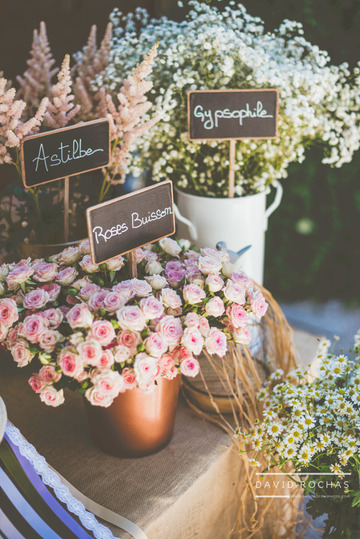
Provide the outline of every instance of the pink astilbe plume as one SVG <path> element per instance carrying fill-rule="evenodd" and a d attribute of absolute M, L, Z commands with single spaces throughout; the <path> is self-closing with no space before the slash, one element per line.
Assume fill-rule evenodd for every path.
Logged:
<path fill-rule="evenodd" d="M 7 88 L 7 80 L 1 77 L 0 82 L 0 163 L 12 163 L 12 157 L 9 151 L 9 148 L 19 147 L 22 139 L 26 136 L 37 132 L 44 118 L 49 102 L 48 98 L 43 98 L 35 115 L 25 122 L 21 119 L 26 108 L 26 104 L 23 100 L 15 98 L 16 92 L 15 88 Z"/>
<path fill-rule="evenodd" d="M 31 115 L 32 110 L 39 106 L 40 102 L 43 97 L 50 97 L 50 93 L 52 84 L 52 79 L 59 69 L 53 67 L 55 61 L 52 55 L 47 35 L 45 22 L 41 21 L 39 32 L 36 28 L 33 32 L 33 37 L 32 48 L 30 52 L 31 57 L 27 62 L 28 67 L 22 76 L 17 76 L 16 78 L 20 86 L 17 96 L 23 98 L 29 106 L 29 114 Z"/>
<path fill-rule="evenodd" d="M 151 107 L 151 103 L 147 99 L 145 94 L 151 89 L 153 85 L 151 81 L 145 79 L 151 73 L 153 60 L 156 55 L 157 44 L 155 44 L 150 51 L 141 64 L 137 66 L 129 76 L 125 79 L 117 97 L 119 103 L 117 108 L 112 98 L 104 89 L 100 90 L 101 96 L 99 111 L 110 119 L 111 131 L 111 137 L 113 141 L 120 141 L 115 146 L 112 155 L 112 160 L 108 170 L 111 183 L 122 183 L 128 170 L 128 166 L 130 158 L 129 153 L 132 146 L 136 138 L 141 136 L 148 130 L 158 121 L 157 117 L 141 122 Z"/>
<path fill-rule="evenodd" d="M 93 119 L 95 110 L 97 110 L 100 97 L 98 91 L 94 92 L 91 87 L 92 82 L 96 76 L 102 74 L 108 65 L 109 61 L 112 33 L 112 25 L 110 22 L 107 26 L 104 37 L 98 50 L 96 38 L 97 34 L 97 29 L 96 24 L 92 26 L 86 47 L 77 56 L 77 62 L 73 68 L 73 72 L 76 77 L 76 81 L 74 87 L 74 91 L 76 102 L 80 104 L 81 108 L 79 116 L 82 120 L 86 120 Z"/>
<path fill-rule="evenodd" d="M 80 109 L 80 105 L 74 105 L 74 96 L 72 93 L 72 83 L 70 73 L 70 56 L 66 55 L 63 61 L 60 72 L 58 74 L 58 83 L 53 86 L 51 90 L 51 99 L 45 117 L 45 124 L 52 128 L 58 128 L 65 127 L 76 115 Z"/>

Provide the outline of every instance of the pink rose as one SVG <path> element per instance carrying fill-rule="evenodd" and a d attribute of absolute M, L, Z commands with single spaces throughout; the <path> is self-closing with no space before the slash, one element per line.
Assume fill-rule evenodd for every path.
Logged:
<path fill-rule="evenodd" d="M 163 268 L 161 264 L 156 260 L 151 260 L 146 264 L 145 271 L 148 275 L 155 275 L 160 274 L 163 270 Z"/>
<path fill-rule="evenodd" d="M 12 328 L 8 331 L 6 344 L 7 344 L 8 349 L 9 349 L 17 342 L 18 338 L 19 331 L 21 327 L 21 323 L 14 328 Z"/>
<path fill-rule="evenodd" d="M 9 328 L 19 319 L 17 306 L 16 302 L 12 299 L 8 298 L 3 298 L 5 299 L 0 299 L 0 322 L 7 328 Z"/>
<path fill-rule="evenodd" d="M 141 341 L 141 337 L 139 333 L 127 330 L 125 330 L 117 334 L 117 341 L 119 345 L 122 345 L 127 347 L 131 349 L 135 349 L 139 345 Z"/>
<path fill-rule="evenodd" d="M 8 286 L 9 290 L 14 290 L 18 288 L 21 284 L 25 282 L 31 277 L 33 273 L 33 269 L 30 267 L 25 265 L 23 266 L 19 266 L 14 268 L 8 275 L 5 280 Z"/>
<path fill-rule="evenodd" d="M 43 313 L 49 321 L 51 326 L 55 329 L 62 323 L 63 319 L 63 315 L 62 311 L 58 308 L 52 308 L 45 310 Z"/>
<path fill-rule="evenodd" d="M 105 393 L 97 387 L 94 386 L 86 390 L 85 395 L 86 399 L 91 403 L 89 404 L 96 406 L 109 407 L 113 403 L 114 399 L 111 393 Z"/>
<path fill-rule="evenodd" d="M 232 335 L 235 342 L 240 344 L 247 345 L 250 343 L 251 338 L 249 330 L 247 326 L 241 326 L 243 327 L 236 328 L 232 331 Z"/>
<path fill-rule="evenodd" d="M 205 282 L 208 287 L 210 292 L 214 293 L 219 291 L 223 289 L 224 283 L 223 279 L 218 275 L 214 275 L 210 274 L 207 277 Z"/>
<path fill-rule="evenodd" d="M 168 345 L 172 348 L 178 344 L 183 334 L 183 330 L 181 322 L 179 318 L 175 318 L 170 315 L 166 315 L 160 320 L 156 326 L 156 330 Z"/>
<path fill-rule="evenodd" d="M 99 291 L 100 291 L 100 286 L 93 283 L 87 283 L 87 284 L 79 289 L 79 291 L 78 296 L 84 301 L 89 301 L 92 296 Z"/>
<path fill-rule="evenodd" d="M 184 269 L 180 269 L 178 270 L 171 270 L 167 271 L 166 276 L 166 278 L 171 287 L 175 288 L 179 288 L 180 284 L 183 280 L 185 277 L 185 271 Z"/>
<path fill-rule="evenodd" d="M 64 265 L 71 265 L 78 261 L 81 256 L 81 253 L 79 248 L 75 246 L 73 247 L 70 246 L 62 251 L 58 256 L 58 260 L 59 264 Z"/>
<path fill-rule="evenodd" d="M 39 288 L 31 291 L 24 296 L 23 303 L 24 308 L 31 310 L 37 310 L 43 308 L 49 300 L 49 296 L 47 292 L 41 288 Z"/>
<path fill-rule="evenodd" d="M 118 345 L 113 349 L 114 361 L 117 363 L 121 363 L 125 362 L 130 358 L 131 354 L 131 350 L 127 347 L 122 345 Z"/>
<path fill-rule="evenodd" d="M 79 262 L 79 266 L 86 272 L 90 274 L 97 272 L 100 269 L 98 265 L 94 264 L 93 265 L 92 259 L 90 255 L 85 255 L 81 261 Z"/>
<path fill-rule="evenodd" d="M 226 312 L 230 319 L 231 325 L 235 328 L 243 327 L 247 322 L 247 314 L 245 310 L 241 305 L 235 304 L 227 308 Z"/>
<path fill-rule="evenodd" d="M 4 342 L 6 337 L 8 333 L 8 329 L 1 321 L 0 324 L 0 342 Z"/>
<path fill-rule="evenodd" d="M 166 278 L 160 275 L 153 275 L 149 276 L 146 276 L 145 279 L 150 285 L 154 290 L 160 290 L 166 286 L 167 282 Z"/>
<path fill-rule="evenodd" d="M 204 339 L 200 331 L 196 328 L 191 327 L 185 329 L 182 337 L 181 342 L 189 351 L 197 355 L 201 352 L 204 345 Z"/>
<path fill-rule="evenodd" d="M 42 333 L 47 329 L 48 325 L 48 321 L 43 317 L 37 314 L 32 314 L 34 315 L 27 316 L 24 320 L 20 331 L 20 335 L 24 337 L 32 343 L 38 342 Z"/>
<path fill-rule="evenodd" d="M 63 388 L 59 391 L 57 391 L 54 387 L 50 386 L 45 388 L 41 391 L 40 396 L 41 401 L 50 406 L 55 407 L 59 406 L 63 403 L 65 399 L 64 400 Z"/>
<path fill-rule="evenodd" d="M 136 355 L 134 366 L 134 370 L 137 382 L 140 384 L 142 382 L 149 382 L 155 380 L 158 374 L 158 363 L 156 358 L 150 356 L 143 352 Z"/>
<path fill-rule="evenodd" d="M 115 338 L 115 331 L 113 326 L 110 321 L 104 320 L 97 320 L 92 324 L 90 332 L 91 336 L 96 340 L 103 346 L 105 347 L 111 343 Z"/>
<path fill-rule="evenodd" d="M 58 265 L 54 263 L 50 263 L 42 262 L 44 263 L 37 264 L 34 269 L 35 271 L 33 275 L 33 279 L 40 282 L 48 282 L 52 280 L 57 276 L 58 272 Z"/>
<path fill-rule="evenodd" d="M 126 299 L 119 293 L 115 291 L 111 291 L 106 294 L 106 295 L 104 299 L 103 306 L 104 309 L 111 314 L 114 313 L 123 306 L 125 305 L 126 301 Z"/>
<path fill-rule="evenodd" d="M 85 341 L 78 344 L 77 347 L 78 352 L 82 360 L 84 365 L 90 365 L 96 367 L 100 364 L 100 361 L 103 354 L 103 350 L 99 342 L 94 339 L 90 339 Z"/>
<path fill-rule="evenodd" d="M 215 298 L 210 299 L 210 300 L 205 306 L 205 311 L 209 316 L 218 317 L 222 315 L 225 311 L 225 307 L 223 302 L 221 298 L 217 296 L 213 297 Z"/>
<path fill-rule="evenodd" d="M 139 297 L 144 297 L 149 296 L 152 292 L 152 287 L 146 281 L 133 278 L 131 281 L 132 286 L 132 290 L 135 295 Z"/>
<path fill-rule="evenodd" d="M 70 350 L 65 349 L 60 353 L 59 365 L 62 370 L 63 374 L 72 378 L 77 378 L 83 373 L 84 369 L 83 362 L 80 356 L 76 354 Z"/>
<path fill-rule="evenodd" d="M 78 274 L 77 270 L 73 267 L 69 266 L 65 267 L 61 267 L 56 278 L 56 282 L 62 286 L 68 286 L 73 283 L 76 278 Z"/>
<path fill-rule="evenodd" d="M 105 290 L 100 290 L 91 296 L 87 303 L 89 307 L 92 311 L 96 311 L 103 307 L 104 302 L 105 298 L 106 297 L 108 292 Z"/>
<path fill-rule="evenodd" d="M 39 393 L 44 389 L 45 385 L 39 374 L 35 374 L 29 378 L 28 382 L 33 390 L 37 393 Z"/>
<path fill-rule="evenodd" d="M 221 262 L 229 259 L 229 256 L 227 252 L 223 250 L 219 250 L 207 247 L 203 248 L 201 248 L 201 256 L 203 257 L 207 257 L 214 258 L 220 261 Z"/>
<path fill-rule="evenodd" d="M 164 312 L 164 308 L 161 302 L 157 299 L 152 296 L 148 296 L 150 297 L 144 298 L 140 301 L 140 307 L 144 315 L 147 320 L 153 320 L 161 317 Z"/>
<path fill-rule="evenodd" d="M 122 374 L 123 377 L 125 385 L 127 390 L 130 390 L 136 387 L 136 377 L 134 372 L 128 368 L 124 368 L 121 374 Z"/>
<path fill-rule="evenodd" d="M 253 282 L 252 281 L 244 272 L 239 272 L 241 273 L 233 272 L 230 277 L 232 281 L 240 284 L 246 289 L 247 289 L 253 286 Z"/>
<path fill-rule="evenodd" d="M 117 371 L 113 371 L 110 369 L 106 369 L 98 370 L 98 369 L 92 374 L 91 379 L 95 386 L 98 391 L 106 395 L 111 395 L 112 398 L 115 398 L 120 392 L 124 392 L 126 390 L 123 378 Z"/>
<path fill-rule="evenodd" d="M 164 238 L 159 241 L 160 248 L 161 247 L 165 253 L 169 254 L 173 256 L 177 256 L 181 252 L 181 248 L 176 241 L 171 239 L 172 238 Z"/>
<path fill-rule="evenodd" d="M 28 347 L 28 343 L 22 339 L 18 339 L 18 341 L 12 346 L 10 350 L 13 357 L 18 366 L 19 367 L 23 367 L 30 363 L 35 354 L 31 353 Z"/>
<path fill-rule="evenodd" d="M 180 368 L 181 373 L 186 376 L 193 377 L 194 377 L 198 374 L 200 370 L 200 366 L 198 360 L 191 356 L 190 356 L 181 361 Z"/>
<path fill-rule="evenodd" d="M 45 365 L 40 369 L 39 374 L 41 378 L 45 384 L 49 385 L 60 380 L 61 376 L 61 373 L 59 373 L 55 370 L 55 366 L 51 364 L 47 364 L 49 365 Z"/>
<path fill-rule="evenodd" d="M 180 296 L 173 290 L 169 288 L 164 288 L 162 291 L 161 295 L 161 299 L 163 303 L 166 307 L 170 307 L 172 309 L 177 309 L 181 307 L 182 306 L 182 302 Z"/>
<path fill-rule="evenodd" d="M 199 328 L 200 322 L 200 316 L 193 312 L 191 312 L 187 314 L 184 321 L 184 325 L 188 327 L 192 327 Z"/>
<path fill-rule="evenodd" d="M 210 274 L 217 275 L 221 270 L 222 266 L 221 262 L 218 258 L 207 256 L 200 256 L 200 257 L 198 261 L 198 266 L 201 272 L 206 275 Z"/>
<path fill-rule="evenodd" d="M 161 357 L 167 350 L 167 344 L 158 333 L 151 332 L 144 342 L 145 348 L 149 355 L 157 358 Z"/>
<path fill-rule="evenodd" d="M 190 304 L 196 304 L 202 302 L 202 301 L 205 297 L 205 292 L 198 286 L 194 284 L 189 284 L 191 285 L 185 285 L 183 289 L 183 292 L 184 300 Z"/>
<path fill-rule="evenodd" d="M 39 345 L 45 352 L 50 353 L 54 351 L 56 345 L 59 341 L 63 340 L 63 337 L 58 331 L 50 329 L 47 329 L 43 332 L 42 332 L 39 338 Z"/>
<path fill-rule="evenodd" d="M 142 248 L 137 248 L 135 252 L 136 256 L 136 260 L 137 264 L 138 264 L 143 261 L 144 257 L 144 250 L 143 252 Z"/>
<path fill-rule="evenodd" d="M 57 283 L 53 283 L 51 284 L 47 284 L 41 287 L 41 289 L 48 293 L 50 303 L 51 302 L 56 301 L 61 291 L 61 287 Z"/>
<path fill-rule="evenodd" d="M 204 337 L 207 336 L 210 330 L 210 326 L 208 320 L 204 317 L 200 317 L 199 324 L 199 328 L 201 333 Z"/>
<path fill-rule="evenodd" d="M 205 340 L 205 344 L 207 352 L 211 355 L 214 354 L 219 355 L 217 356 L 222 357 L 226 354 L 227 348 L 227 342 L 226 335 L 217 328 L 212 327 L 209 332 Z"/>
<path fill-rule="evenodd" d="M 90 280 L 88 276 L 84 276 L 83 278 L 79 279 L 78 279 L 72 283 L 72 288 L 74 288 L 79 291 L 89 284 L 93 284 Z M 84 300 L 87 301 L 88 298 Z M 93 285 L 96 286 L 98 285 Z M 99 286 L 98 289 L 100 288 Z"/>
<path fill-rule="evenodd" d="M 170 260 L 170 261 L 166 263 L 165 269 L 165 273 L 167 273 L 170 271 L 177 271 L 182 269 L 183 268 L 183 264 L 181 260 Z"/>
<path fill-rule="evenodd" d="M 106 266 L 107 270 L 112 271 L 119 271 L 124 265 L 125 261 L 123 257 L 122 256 L 118 256 L 106 262 Z"/>
<path fill-rule="evenodd" d="M 90 242 L 88 238 L 87 240 L 85 240 L 79 244 L 78 249 L 81 254 L 89 254 L 90 252 Z"/>
<path fill-rule="evenodd" d="M 246 302 L 245 296 L 246 290 L 240 283 L 236 283 L 232 282 L 234 281 L 228 280 L 224 289 L 224 294 L 227 299 L 238 304 L 242 305 Z"/>
<path fill-rule="evenodd" d="M 104 350 L 99 362 L 99 368 L 105 368 L 110 369 L 111 367 L 114 363 L 114 356 L 111 350 Z"/>
<path fill-rule="evenodd" d="M 93 316 L 88 308 L 87 304 L 77 304 L 70 309 L 66 316 L 68 322 L 72 329 L 79 327 L 89 327 L 92 326 Z"/>
<path fill-rule="evenodd" d="M 159 359 L 158 364 L 160 371 L 161 376 L 168 380 L 171 380 L 175 378 L 179 373 L 178 369 L 175 367 L 175 363 L 173 358 L 168 354 L 165 354 Z"/>
<path fill-rule="evenodd" d="M 117 317 L 119 324 L 122 329 L 126 329 L 138 331 L 142 331 L 146 324 L 146 320 L 144 315 L 142 311 L 139 307 L 135 306 L 125 306 L 117 311 Z"/>
<path fill-rule="evenodd" d="M 263 295 L 260 291 L 255 291 L 251 294 L 250 298 L 250 302 L 251 308 L 255 316 L 259 319 L 261 319 L 265 314 L 267 310 L 268 306 L 268 305 Z"/>

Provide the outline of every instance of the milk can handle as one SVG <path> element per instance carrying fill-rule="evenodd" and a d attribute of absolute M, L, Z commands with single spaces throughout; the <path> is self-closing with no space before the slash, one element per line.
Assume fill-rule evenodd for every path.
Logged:
<path fill-rule="evenodd" d="M 182 222 L 186 225 L 188 226 L 191 237 L 194 242 L 198 239 L 198 233 L 196 228 L 194 224 L 188 219 L 183 216 L 180 212 L 176 204 L 174 204 L 174 212 L 177 219 Z"/>
<path fill-rule="evenodd" d="M 276 180 L 272 185 L 276 188 L 276 192 L 274 200 L 270 206 L 266 209 L 265 214 L 265 230 L 267 230 L 267 223 L 268 219 L 273 212 L 277 209 L 281 202 L 283 194 L 283 188 L 281 184 Z"/>

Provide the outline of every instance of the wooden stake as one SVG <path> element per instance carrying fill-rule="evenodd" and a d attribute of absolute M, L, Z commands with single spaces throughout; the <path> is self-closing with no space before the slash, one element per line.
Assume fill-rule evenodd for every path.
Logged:
<path fill-rule="evenodd" d="M 136 252 L 135 250 L 131 250 L 128 254 L 128 258 L 130 266 L 130 277 L 133 278 L 137 278 L 137 267 L 136 256 Z"/>
<path fill-rule="evenodd" d="M 230 139 L 229 165 L 229 185 L 228 196 L 229 198 L 233 198 L 235 193 L 234 191 L 235 185 L 235 150 L 236 140 L 234 139 Z"/>
<path fill-rule="evenodd" d="M 64 198 L 63 202 L 64 208 L 64 241 L 67 242 L 69 241 L 69 177 L 65 177 L 64 180 Z"/>

